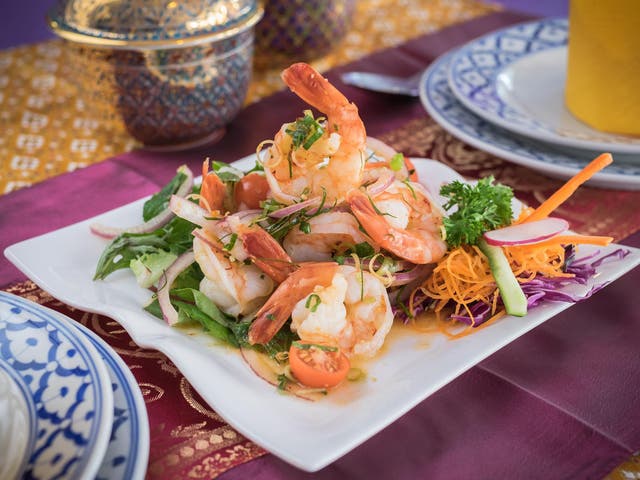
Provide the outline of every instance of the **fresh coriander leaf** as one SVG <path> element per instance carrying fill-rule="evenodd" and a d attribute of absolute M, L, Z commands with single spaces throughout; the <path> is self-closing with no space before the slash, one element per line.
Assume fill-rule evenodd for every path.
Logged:
<path fill-rule="evenodd" d="M 226 163 L 217 161 L 211 161 L 211 167 L 213 171 L 223 182 L 239 182 L 244 175 L 242 171 Z"/>
<path fill-rule="evenodd" d="M 299 118 L 288 127 L 285 131 L 292 139 L 293 149 L 297 149 L 301 147 L 307 150 L 323 135 L 324 129 L 320 122 L 323 121 L 323 118 L 314 119 L 312 112 L 309 110 L 305 110 L 303 117 Z"/>

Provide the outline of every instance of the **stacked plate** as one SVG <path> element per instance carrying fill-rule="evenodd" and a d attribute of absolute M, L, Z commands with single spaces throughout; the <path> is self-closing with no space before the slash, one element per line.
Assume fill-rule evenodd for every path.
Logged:
<path fill-rule="evenodd" d="M 429 114 L 449 132 L 471 145 L 508 160 L 559 178 L 569 178 L 602 152 L 613 153 L 614 163 L 592 179 L 590 185 L 608 188 L 640 190 L 640 138 L 606 133 L 592 128 L 576 119 L 567 109 L 564 102 L 568 29 L 567 19 L 546 19 L 517 25 L 485 35 L 437 59 L 423 75 L 420 87 L 420 97 Z"/>
<path fill-rule="evenodd" d="M 101 339 L 92 332 L 68 317 L 16 296 L 0 291 L 0 430 L 0 478 L 69 479 L 99 478 L 110 479 L 138 479 L 144 477 L 149 453 L 149 431 L 147 415 L 142 395 L 131 372 L 117 354 Z"/>

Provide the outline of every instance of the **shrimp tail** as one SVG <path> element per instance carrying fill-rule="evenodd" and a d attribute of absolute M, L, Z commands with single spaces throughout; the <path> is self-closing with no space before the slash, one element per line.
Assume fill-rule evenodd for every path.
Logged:
<path fill-rule="evenodd" d="M 434 262 L 443 256 L 446 250 L 446 246 L 442 240 L 434 237 L 429 240 L 425 238 L 428 234 L 421 234 L 415 231 L 403 230 L 394 227 L 387 222 L 381 214 L 377 212 L 370 198 L 360 190 L 351 190 L 347 195 L 347 201 L 352 211 L 368 235 L 381 247 L 404 259 L 416 264 L 425 264 Z"/>
<path fill-rule="evenodd" d="M 257 313 L 248 333 L 248 339 L 250 344 L 265 344 L 269 342 L 288 320 L 297 302 L 301 300 L 313 292 L 316 286 L 326 287 L 330 285 L 339 265 L 332 262 L 315 262 L 302 264 L 283 281 L 274 292 L 269 299 Z"/>
<path fill-rule="evenodd" d="M 244 247 L 254 264 L 274 281 L 279 284 L 286 280 L 288 276 L 292 274 L 296 267 L 289 256 L 274 238 L 261 228 L 248 229 L 241 234 L 241 239 Z"/>
<path fill-rule="evenodd" d="M 202 169 L 202 182 L 200 194 L 199 205 L 203 208 L 210 212 L 219 212 L 224 213 L 224 204 L 227 190 L 225 185 L 215 172 L 209 172 L 209 160 L 208 158 L 203 162 Z"/>
<path fill-rule="evenodd" d="M 357 106 L 349 102 L 347 98 L 324 77 L 308 64 L 300 62 L 293 64 L 281 73 L 281 77 L 290 90 L 303 100 L 310 105 L 327 114 L 327 120 L 331 122 L 330 131 L 338 131 L 345 138 L 356 144 L 366 144 L 366 131 L 363 123 L 359 116 Z M 348 133 L 343 130 L 349 129 Z"/>

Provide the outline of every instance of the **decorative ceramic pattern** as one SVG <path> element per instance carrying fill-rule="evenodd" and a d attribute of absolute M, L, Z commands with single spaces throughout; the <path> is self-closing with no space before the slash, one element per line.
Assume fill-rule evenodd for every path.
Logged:
<path fill-rule="evenodd" d="M 34 403 L 29 390 L 25 383 L 18 373 L 9 366 L 4 360 L 0 359 L 0 417 L 3 421 L 0 421 L 0 478 L 7 479 L 18 478 L 23 472 L 29 455 L 33 449 L 36 435 L 36 415 Z"/>
<path fill-rule="evenodd" d="M 253 50 L 253 30 L 248 30 L 235 36 L 204 45 L 182 48 L 141 51 L 127 50 L 108 50 L 68 44 L 69 64 L 68 78 L 82 91 L 95 92 L 93 98 L 104 111 L 115 108 L 111 113 L 119 117 L 128 131 L 133 137 L 147 145 L 170 145 L 174 147 L 199 141 L 223 132 L 225 126 L 237 113 L 243 105 L 250 79 Z"/>
<path fill-rule="evenodd" d="M 449 63 L 452 57 L 451 53 L 440 58 L 433 63 L 422 78 L 420 88 L 420 97 L 428 113 L 441 125 L 451 133 L 469 144 L 505 159 L 554 176 L 569 178 L 579 171 L 586 163 L 596 157 L 600 152 L 580 151 L 563 151 L 547 144 L 528 140 L 496 127 L 465 108 L 457 99 L 449 87 L 448 80 Z M 611 165 L 602 172 L 595 175 L 589 185 L 638 190 L 640 186 L 640 164 L 622 163 L 622 161 Z"/>
<path fill-rule="evenodd" d="M 149 429 L 147 413 L 142 395 L 137 383 L 130 370 L 120 357 L 98 336 L 80 323 L 74 324 L 90 341 L 104 361 L 110 376 L 114 399 L 114 417 L 110 440 L 107 450 L 95 480 L 135 480 L 144 478 L 149 454 Z"/>
<path fill-rule="evenodd" d="M 113 399 L 110 387 L 104 380 L 107 374 L 103 366 L 94 360 L 95 351 L 70 327 L 47 311 L 21 298 L 0 291 L 0 355 L 20 376 L 29 389 L 35 407 L 37 427 L 37 436 L 24 473 L 25 478 L 52 478 L 77 479 L 89 477 L 95 474 L 106 449 L 113 416 Z"/>
<path fill-rule="evenodd" d="M 130 45 L 140 43 L 171 43 L 179 40 L 186 43 L 207 36 L 211 41 L 215 37 L 226 35 L 231 30 L 238 28 L 249 28 L 260 18 L 261 10 L 255 0 L 137 0 L 123 1 L 101 0 L 59 0 L 48 14 L 49 23 L 56 33 L 64 37 L 75 34 L 74 39 L 82 42 L 112 46 L 125 42 Z"/>
<path fill-rule="evenodd" d="M 327 53 L 342 40 L 350 26 L 355 7 L 356 0 L 268 0 L 265 3 L 265 15 L 256 27 L 256 63 L 261 68 L 318 58 Z"/>
<path fill-rule="evenodd" d="M 598 131 L 584 124 L 574 127 L 564 128 L 536 118 L 524 109 L 512 104 L 500 95 L 497 80 L 500 73 L 518 61 L 525 61 L 533 55 L 553 49 L 566 49 L 568 38 L 568 25 L 566 19 L 545 19 L 545 20 L 521 24 L 488 34 L 465 45 L 452 55 L 449 70 L 449 85 L 457 99 L 475 113 L 501 127 L 535 139 L 572 147 L 607 151 L 613 148 L 622 153 L 631 153 L 640 154 L 640 139 Z M 558 69 L 564 69 L 565 65 L 559 64 Z"/>

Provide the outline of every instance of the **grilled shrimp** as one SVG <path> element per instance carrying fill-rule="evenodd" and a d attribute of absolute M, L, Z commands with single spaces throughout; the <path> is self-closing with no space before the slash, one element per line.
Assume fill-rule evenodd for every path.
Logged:
<path fill-rule="evenodd" d="M 352 246 L 370 240 L 359 228 L 356 218 L 348 212 L 339 212 L 331 211 L 314 217 L 308 220 L 309 229 L 307 234 L 298 228 L 292 229 L 283 241 L 283 247 L 293 261 L 299 262 L 310 261 L 330 261 L 334 253 L 340 253 Z"/>
<path fill-rule="evenodd" d="M 359 190 L 351 190 L 346 198 L 350 208 L 366 232 L 373 240 L 376 245 L 404 259 L 417 264 L 435 263 L 445 255 L 446 245 L 441 236 L 442 215 L 435 203 L 431 201 L 428 193 L 420 184 L 409 182 L 401 182 L 396 180 L 390 187 L 373 198 Z"/>
<path fill-rule="evenodd" d="M 361 185 L 366 144 L 366 132 L 356 106 L 348 101 L 340 92 L 308 64 L 297 62 L 282 72 L 282 78 L 295 94 L 328 117 L 320 122 L 309 112 L 295 122 L 286 124 L 278 131 L 262 162 L 272 195 L 276 200 L 288 204 L 307 198 L 326 196 L 327 203 L 342 202 L 348 191 Z"/>
<path fill-rule="evenodd" d="M 249 333 L 249 340 L 253 343 L 267 343 L 291 316 L 291 329 L 297 333 L 303 341 L 339 346 L 347 355 L 372 356 L 379 350 L 393 323 L 393 314 L 384 284 L 375 276 L 351 266 L 338 266 L 335 262 L 305 264 L 278 287 L 258 313 Z"/>

